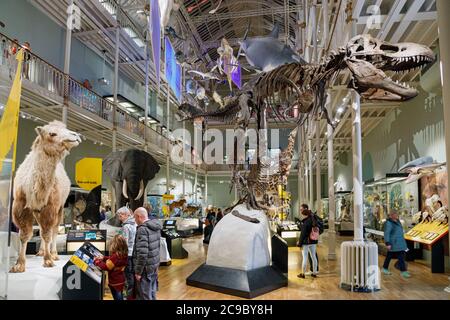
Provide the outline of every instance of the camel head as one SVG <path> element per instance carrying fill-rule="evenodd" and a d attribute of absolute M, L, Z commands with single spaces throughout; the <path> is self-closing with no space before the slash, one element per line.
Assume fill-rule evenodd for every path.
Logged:
<path fill-rule="evenodd" d="M 41 127 L 37 127 L 36 131 L 38 135 L 33 145 L 33 151 L 37 148 L 43 150 L 46 154 L 63 158 L 69 154 L 70 150 L 74 147 L 78 146 L 81 141 L 80 135 L 78 133 L 71 131 L 67 129 L 66 125 L 61 122 L 57 121 L 53 121 L 46 125 Z"/>
<path fill-rule="evenodd" d="M 395 82 L 384 73 L 387 71 L 400 72 L 407 72 L 412 69 L 424 67 L 435 60 L 435 55 L 431 49 L 423 45 L 412 43 L 405 43 L 391 44 L 372 37 L 371 35 L 366 34 L 357 36 L 350 40 L 346 48 L 346 64 L 352 74 L 352 79 L 349 86 L 354 89 L 364 98 L 370 100 L 405 101 L 413 98 L 418 95 L 417 89 L 409 87 L 406 83 Z"/>

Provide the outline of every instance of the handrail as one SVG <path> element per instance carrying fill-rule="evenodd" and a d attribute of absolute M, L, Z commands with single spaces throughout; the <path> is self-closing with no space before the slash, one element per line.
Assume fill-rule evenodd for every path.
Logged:
<path fill-rule="evenodd" d="M 61 70 L 35 54 L 28 51 L 27 54 L 29 58 L 25 64 L 24 75 L 26 79 L 38 85 L 59 96 L 64 97 L 64 84 L 65 78 L 68 78 L 68 97 L 71 102 L 83 108 L 107 121 L 112 122 L 113 116 L 112 116 L 114 104 L 100 96 L 95 92 L 85 87 L 77 80 L 67 75 Z M 143 138 L 145 125 L 136 117 L 127 113 L 121 106 L 117 106 L 117 126 Z M 12 70 L 16 65 L 15 58 L 9 57 L 8 49 L 12 44 L 16 44 L 17 48 L 21 48 L 20 44 L 14 41 L 4 34 L 0 33 L 1 43 L 0 64 L 8 65 Z M 148 131 L 170 140 L 169 138 L 163 135 L 151 127 L 147 125 Z"/>

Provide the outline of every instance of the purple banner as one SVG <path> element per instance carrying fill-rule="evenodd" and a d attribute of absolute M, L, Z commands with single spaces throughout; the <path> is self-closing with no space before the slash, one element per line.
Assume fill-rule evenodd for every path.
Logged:
<path fill-rule="evenodd" d="M 155 67 L 157 86 L 159 90 L 160 84 L 160 72 L 161 38 L 160 12 L 158 0 L 150 0 L 150 5 L 151 11 L 150 22 L 152 46 L 154 66 Z"/>

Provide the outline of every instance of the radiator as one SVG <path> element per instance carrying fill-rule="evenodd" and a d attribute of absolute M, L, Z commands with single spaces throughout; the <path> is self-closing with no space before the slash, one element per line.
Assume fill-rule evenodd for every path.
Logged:
<path fill-rule="evenodd" d="M 378 264 L 378 248 L 376 243 L 372 242 L 364 242 L 348 241 L 341 244 L 341 288 L 348 289 L 352 291 L 369 292 L 380 290 L 380 270 Z"/>

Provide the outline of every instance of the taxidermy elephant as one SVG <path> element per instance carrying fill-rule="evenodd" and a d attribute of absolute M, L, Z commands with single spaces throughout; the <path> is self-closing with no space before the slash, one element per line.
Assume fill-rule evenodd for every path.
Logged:
<path fill-rule="evenodd" d="M 133 210 L 143 206 L 144 200 L 144 193 L 147 183 L 159 172 L 160 168 L 158 163 L 151 155 L 144 151 L 136 149 L 129 149 L 125 151 L 115 152 L 108 155 L 103 161 L 103 170 L 110 178 L 116 197 L 116 209 L 128 205 Z"/>

